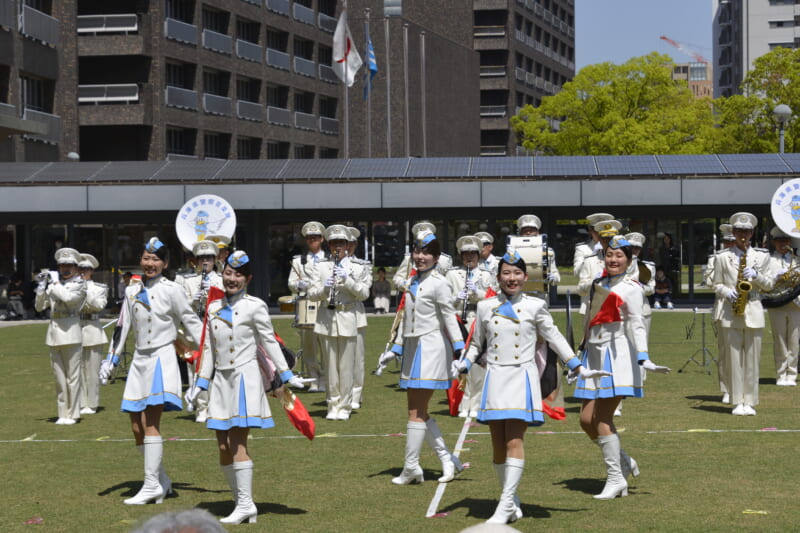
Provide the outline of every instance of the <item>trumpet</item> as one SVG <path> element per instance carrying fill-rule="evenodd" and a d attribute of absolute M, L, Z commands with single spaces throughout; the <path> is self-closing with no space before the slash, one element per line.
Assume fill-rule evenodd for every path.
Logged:
<path fill-rule="evenodd" d="M 334 279 L 334 283 L 331 288 L 330 297 L 327 307 L 328 309 L 332 310 L 336 309 L 336 304 L 335 300 L 336 294 L 336 274 L 335 269 L 339 264 L 339 251 L 337 248 L 334 252 L 334 274 L 333 272 Z"/>

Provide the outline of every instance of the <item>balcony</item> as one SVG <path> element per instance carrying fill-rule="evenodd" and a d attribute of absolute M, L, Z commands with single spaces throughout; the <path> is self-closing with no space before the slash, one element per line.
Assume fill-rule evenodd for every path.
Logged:
<path fill-rule="evenodd" d="M 165 34 L 166 38 L 178 41 L 186 44 L 197 45 L 197 26 L 175 19 L 167 18 L 165 20 Z"/>
<path fill-rule="evenodd" d="M 232 102 L 231 98 L 207 93 L 203 93 L 203 103 L 204 111 L 209 114 L 221 116 L 231 116 Z"/>
<path fill-rule="evenodd" d="M 294 57 L 294 71 L 299 74 L 312 78 L 316 78 L 317 69 L 315 62 L 304 58 L 298 57 Z"/>
<path fill-rule="evenodd" d="M 315 25 L 315 21 L 314 10 L 296 2 L 295 2 L 293 6 L 293 15 L 295 20 L 311 25 Z"/>
<path fill-rule="evenodd" d="M 47 45 L 56 46 L 59 44 L 59 21 L 55 18 L 42 12 L 23 4 L 20 20 L 20 33 L 28 37 L 38 40 Z"/>
<path fill-rule="evenodd" d="M 79 34 L 104 33 L 129 33 L 138 31 L 138 16 L 134 13 L 130 14 L 81 15 L 77 17 L 77 31 Z"/>
<path fill-rule="evenodd" d="M 289 15 L 289 0 L 266 0 L 266 5 L 267 9 L 276 13 L 287 16 Z"/>
<path fill-rule="evenodd" d="M 203 47 L 216 52 L 230 55 L 232 50 L 232 40 L 231 36 L 219 33 L 208 29 L 204 29 L 202 35 Z"/>
<path fill-rule="evenodd" d="M 15 6 L 14 2 L 10 0 L 0 1 L 0 26 L 10 29 L 17 27 L 17 20 Z"/>
<path fill-rule="evenodd" d="M 237 100 L 237 117 L 241 119 L 259 122 L 263 122 L 264 118 L 264 107 L 259 103 L 242 100 Z"/>
<path fill-rule="evenodd" d="M 499 65 L 497 66 L 480 66 L 480 77 L 502 77 L 506 76 L 507 69 L 505 65 Z"/>
<path fill-rule="evenodd" d="M 491 38 L 506 37 L 506 31 L 505 26 L 475 26 L 473 34 L 475 38 Z"/>
<path fill-rule="evenodd" d="M 287 71 L 291 71 L 291 59 L 288 53 L 271 48 L 267 48 L 266 58 L 267 64 L 272 67 Z"/>
<path fill-rule="evenodd" d="M 520 67 L 516 67 L 515 70 L 515 76 L 516 80 L 525 83 L 526 73 L 524 69 Z"/>
<path fill-rule="evenodd" d="M 238 57 L 252 62 L 261 63 L 262 53 L 262 49 L 260 45 L 246 41 L 241 39 L 237 39 L 236 44 L 236 53 Z"/>
<path fill-rule="evenodd" d="M 15 105 L 0 102 L 0 116 L 4 116 L 9 117 L 18 118 L 18 114 Z"/>
<path fill-rule="evenodd" d="M 506 146 L 499 145 L 495 146 L 480 146 L 480 156 L 485 157 L 495 157 L 506 156 L 507 152 Z"/>
<path fill-rule="evenodd" d="M 78 86 L 78 100 L 79 104 L 129 103 L 139 102 L 139 88 L 137 84 L 88 84 Z"/>
<path fill-rule="evenodd" d="M 330 33 L 334 33 L 337 24 L 337 20 L 333 17 L 326 15 L 322 13 L 318 13 L 318 27 L 322 30 Z"/>
<path fill-rule="evenodd" d="M 319 131 L 324 134 L 333 135 L 339 135 L 339 120 L 334 118 L 326 117 L 320 117 L 319 122 Z"/>
<path fill-rule="evenodd" d="M 526 85 L 530 86 L 534 86 L 536 78 L 535 74 L 527 72 L 525 74 L 525 81 Z"/>
<path fill-rule="evenodd" d="M 293 121 L 292 112 L 288 109 L 271 106 L 267 106 L 267 121 L 272 124 L 283 126 L 293 126 Z"/>
<path fill-rule="evenodd" d="M 196 111 L 198 108 L 198 103 L 197 92 L 192 90 L 171 86 L 167 86 L 165 93 L 165 102 L 167 106 Z"/>
<path fill-rule="evenodd" d="M 46 132 L 40 135 L 32 134 L 26 134 L 23 138 L 44 142 L 50 144 L 59 144 L 61 137 L 61 120 L 60 116 L 35 110 L 29 108 L 25 108 L 22 115 L 23 120 L 29 120 L 44 124 L 46 128 Z"/>
<path fill-rule="evenodd" d="M 324 82 L 335 84 L 339 81 L 335 73 L 331 67 L 327 65 L 320 64 L 318 69 L 319 71 L 319 79 Z"/>
<path fill-rule="evenodd" d="M 262 2 L 261 0 L 243 0 L 244 2 L 259 6 L 261 6 Z"/>
<path fill-rule="evenodd" d="M 318 123 L 317 117 L 315 115 L 297 111 L 294 113 L 295 117 L 295 127 L 299 129 L 311 131 L 317 131 Z"/>
<path fill-rule="evenodd" d="M 485 106 L 481 105 L 480 108 L 480 117 L 502 117 L 506 116 L 507 112 L 507 106 L 503 105 L 499 105 Z"/>

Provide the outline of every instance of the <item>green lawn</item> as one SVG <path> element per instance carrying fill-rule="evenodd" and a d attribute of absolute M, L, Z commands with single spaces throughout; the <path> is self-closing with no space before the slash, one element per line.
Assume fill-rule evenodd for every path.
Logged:
<path fill-rule="evenodd" d="M 653 316 L 651 355 L 655 362 L 673 367 L 671 376 L 650 375 L 645 399 L 626 401 L 619 423 L 624 448 L 640 462 L 642 475 L 632 483 L 629 497 L 601 502 L 590 498 L 603 487 L 604 468 L 599 450 L 579 431 L 576 402 L 567 397 L 568 420 L 530 429 L 526 442 L 527 468 L 519 490 L 525 517 L 515 525 L 519 530 L 578 531 L 787 531 L 796 529 L 795 495 L 799 468 L 795 463 L 800 426 L 799 390 L 774 386 L 771 336 L 765 332 L 760 406 L 756 417 L 735 417 L 719 402 L 716 375 L 693 363 L 682 373 L 676 372 L 699 347 L 700 335 L 686 341 L 684 332 L 692 314 L 660 311 Z M 124 383 L 120 380 L 101 389 L 103 410 L 73 426 L 56 426 L 53 379 L 44 342 L 45 324 L 0 328 L 0 358 L 5 380 L 0 392 L 0 462 L 2 469 L 0 531 L 127 531 L 138 521 L 161 511 L 201 507 L 220 517 L 232 510 L 229 490 L 219 469 L 213 432 L 194 422 L 186 413 L 166 414 L 162 422 L 165 464 L 178 494 L 159 506 L 124 506 L 122 500 L 138 491 L 142 477 L 142 459 L 133 446 L 127 417 L 118 410 Z M 254 432 L 250 450 L 255 462 L 254 496 L 259 508 L 258 524 L 240 527 L 249 531 L 330 532 L 456 531 L 489 518 L 500 494 L 491 465 L 491 444 L 486 426 L 472 427 L 460 456 L 472 466 L 447 487 L 438 510 L 447 515 L 429 519 L 423 517 L 437 486 L 434 480 L 417 486 L 394 487 L 389 480 L 403 465 L 406 397 L 397 387 L 398 370 L 392 366 L 382 377 L 367 376 L 364 407 L 347 422 L 326 421 L 323 394 L 299 393 L 317 424 L 317 438 L 311 443 L 291 428 L 276 402 L 271 400 L 277 428 Z M 367 370 L 372 370 L 387 338 L 391 317 L 371 318 L 367 339 Z M 451 447 L 462 427 L 462 419 L 447 417 L 444 393 L 437 393 L 433 410 Z M 421 460 L 428 480 L 439 476 L 440 466 L 432 451 L 425 447 Z M 292 347 L 298 343 L 287 319 L 277 318 L 276 328 Z M 41 526 L 23 524 L 36 516 L 44 519 Z M 555 319 L 563 324 L 563 311 Z"/>

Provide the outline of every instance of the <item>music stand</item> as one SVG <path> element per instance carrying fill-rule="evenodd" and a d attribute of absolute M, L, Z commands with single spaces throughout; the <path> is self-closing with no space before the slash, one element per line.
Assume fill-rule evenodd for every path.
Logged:
<path fill-rule="evenodd" d="M 711 309 L 700 309 L 696 307 L 693 310 L 693 319 L 691 324 L 686 326 L 686 339 L 690 340 L 693 336 L 698 314 L 701 316 L 700 322 L 701 336 L 701 348 L 697 349 L 677 372 L 681 373 L 690 363 L 694 363 L 704 368 L 709 375 L 711 374 L 710 362 L 718 363 L 711 352 L 706 346 L 706 325 L 705 316 L 711 313 Z M 697 356 L 702 356 L 699 361 Z"/>

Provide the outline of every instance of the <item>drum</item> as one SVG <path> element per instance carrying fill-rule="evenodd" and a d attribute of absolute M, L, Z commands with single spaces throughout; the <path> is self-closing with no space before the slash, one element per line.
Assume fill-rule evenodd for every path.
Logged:
<path fill-rule="evenodd" d="M 280 312 L 289 313 L 294 313 L 296 301 L 294 295 L 286 295 L 278 298 L 279 308 Z"/>
<path fill-rule="evenodd" d="M 319 302 L 311 301 L 306 298 L 298 298 L 297 303 L 296 327 L 301 328 L 313 328 L 316 321 Z"/>
<path fill-rule="evenodd" d="M 547 281 L 546 262 L 547 258 L 546 243 L 546 238 L 542 235 L 535 236 L 508 236 L 507 247 L 515 249 L 526 263 L 526 268 L 528 276 L 528 280 L 523 286 L 523 292 L 530 293 L 547 293 Z"/>

